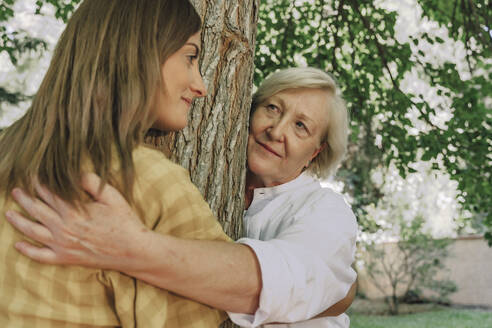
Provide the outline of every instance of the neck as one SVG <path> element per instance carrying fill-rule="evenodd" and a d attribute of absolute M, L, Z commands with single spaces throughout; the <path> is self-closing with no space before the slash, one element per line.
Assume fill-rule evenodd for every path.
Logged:
<path fill-rule="evenodd" d="M 254 193 L 254 189 L 259 188 L 265 187 L 265 186 L 261 180 L 253 173 L 249 170 L 248 169 L 246 176 L 245 197 L 245 209 L 249 208 L 250 205 L 253 199 Z"/>
<path fill-rule="evenodd" d="M 265 183 L 255 174 L 249 170 L 248 169 L 246 176 L 246 189 L 250 189 L 261 188 L 266 187 Z"/>

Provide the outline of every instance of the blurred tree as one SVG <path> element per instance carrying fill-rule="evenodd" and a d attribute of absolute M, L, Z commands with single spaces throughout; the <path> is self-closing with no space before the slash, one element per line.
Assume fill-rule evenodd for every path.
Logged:
<path fill-rule="evenodd" d="M 346 190 L 355 197 L 353 207 L 364 230 L 374 231 L 378 225 L 365 216 L 364 208 L 382 197 L 381 191 L 371 182 L 371 171 L 378 166 L 386 166 L 393 161 L 402 176 L 414 171 L 408 164 L 419 160 L 432 161 L 435 169 L 445 169 L 458 183 L 463 207 L 483 217 L 487 229 L 486 236 L 492 246 L 492 186 L 491 182 L 492 144 L 491 80 L 492 74 L 490 17 L 492 12 L 490 0 L 416 1 L 422 8 L 424 18 L 434 20 L 449 30 L 449 38 L 462 42 L 466 52 L 467 78 L 455 62 L 446 60 L 442 62 L 427 58 L 426 53 L 419 48 L 420 42 L 430 45 L 446 42 L 440 37 L 424 31 L 411 36 L 408 42 L 400 42 L 395 35 L 395 24 L 399 14 L 378 6 L 376 1 L 342 0 L 265 0 L 261 2 L 257 39 L 255 83 L 259 83 L 265 76 L 279 68 L 297 66 L 299 62 L 331 72 L 339 82 L 351 113 L 351 141 L 348 157 L 338 175 L 346 182 Z M 414 72 L 441 96 L 450 100 L 450 108 L 430 102 L 424 91 L 415 93 L 406 92 L 402 85 L 409 72 Z M 453 117 L 445 124 L 440 124 L 436 118 L 441 111 L 449 111 Z"/>
<path fill-rule="evenodd" d="M 447 296 L 458 290 L 454 282 L 442 276 L 449 271 L 443 264 L 448 254 L 448 246 L 453 242 L 449 239 L 435 239 L 431 234 L 424 232 L 423 227 L 425 220 L 419 215 L 408 223 L 402 217 L 401 213 L 396 210 L 391 213 L 397 217 L 396 222 L 399 231 L 397 244 L 369 243 L 364 244 L 366 254 L 364 267 L 369 278 L 374 285 L 387 299 L 391 315 L 397 315 L 399 310 L 399 303 L 410 295 L 421 300 L 424 290 L 433 292 L 436 296 L 427 298 L 432 301 L 449 303 Z"/>

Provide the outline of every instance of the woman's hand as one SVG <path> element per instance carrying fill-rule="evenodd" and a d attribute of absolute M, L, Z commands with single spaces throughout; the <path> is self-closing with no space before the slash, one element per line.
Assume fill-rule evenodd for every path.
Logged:
<path fill-rule="evenodd" d="M 28 219 L 20 213 L 13 211 L 9 211 L 5 214 L 9 222 L 28 237 L 44 245 L 44 247 L 37 247 L 25 241 L 16 243 L 15 247 L 23 254 L 37 261 L 52 264 L 63 264 L 78 265 L 123 271 L 135 268 L 135 261 L 149 230 L 142 223 L 131 207 L 119 192 L 107 183 L 99 193 L 101 180 L 96 174 L 88 173 L 83 176 L 81 183 L 83 188 L 93 197 L 94 201 L 78 208 L 64 201 L 39 184 L 34 185 L 40 199 L 31 197 L 18 187 L 11 192 L 14 198 L 37 222 Z"/>
<path fill-rule="evenodd" d="M 96 174 L 85 174 L 82 180 L 82 187 L 94 198 L 93 202 L 87 203 L 80 209 L 64 201 L 40 185 L 35 185 L 39 198 L 31 197 L 18 188 L 13 190 L 14 199 L 26 210 L 28 214 L 40 222 L 33 221 L 14 211 L 7 212 L 8 221 L 25 235 L 45 246 L 37 247 L 26 241 L 18 242 L 15 246 L 23 254 L 42 263 L 78 265 L 120 271 L 150 284 L 222 310 L 243 313 L 254 313 L 258 307 L 259 297 L 262 286 L 260 266 L 254 251 L 245 245 L 222 241 L 199 240 L 183 239 L 157 233 L 145 227 L 120 193 L 108 184 L 98 193 L 101 180 Z"/>
<path fill-rule="evenodd" d="M 338 316 L 347 311 L 348 309 L 351 305 L 355 298 L 357 286 L 357 282 L 354 282 L 348 292 L 344 299 L 341 300 L 323 312 L 317 315 L 315 318 L 335 316 Z"/>

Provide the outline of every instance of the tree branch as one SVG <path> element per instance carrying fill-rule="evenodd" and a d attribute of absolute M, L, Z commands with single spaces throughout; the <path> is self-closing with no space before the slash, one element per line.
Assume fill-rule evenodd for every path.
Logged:
<path fill-rule="evenodd" d="M 425 122 L 434 128 L 440 129 L 430 121 L 427 116 L 417 105 L 407 94 L 402 91 L 397 82 L 393 76 L 391 72 L 387 58 L 386 52 L 382 45 L 379 43 L 377 35 L 375 31 L 371 27 L 369 23 L 366 18 L 361 12 L 357 2 L 357 0 L 350 0 L 352 6 L 362 20 L 364 26 L 374 38 L 374 41 L 383 64 L 390 77 L 391 82 L 394 88 L 401 94 L 421 113 L 421 117 L 423 118 Z"/>
<path fill-rule="evenodd" d="M 459 0 L 455 0 L 453 8 L 452 19 L 451 18 L 452 30 L 452 35 L 454 36 L 456 34 L 457 30 L 455 27 L 456 27 L 455 22 L 456 15 L 456 11 L 458 3 Z"/>
<path fill-rule="evenodd" d="M 293 24 L 293 10 L 295 7 L 295 2 L 294 2 L 289 6 L 288 13 L 289 17 L 284 31 L 283 36 L 281 47 L 281 53 L 286 55 L 287 51 L 287 46 L 290 40 L 291 36 L 291 32 Z"/>
<path fill-rule="evenodd" d="M 488 45 L 489 49 L 492 45 L 492 36 L 490 32 L 491 31 L 485 31 L 480 25 L 480 18 L 483 18 L 477 14 L 477 9 L 475 4 L 472 0 L 468 0 L 468 4 L 470 9 L 470 16 L 474 17 L 476 19 L 470 19 L 470 21 L 473 25 L 473 30 L 482 40 L 484 44 L 488 44 L 486 43 L 489 42 L 491 43 Z M 489 28 L 490 28 L 486 14 L 483 17 L 486 22 L 485 26 Z M 485 13 L 488 13 L 487 9 L 484 9 Z M 488 40 L 484 35 L 484 34 L 488 36 Z"/>
<path fill-rule="evenodd" d="M 351 0 L 352 7 L 357 13 L 361 19 L 364 26 L 368 31 L 374 37 L 374 41 L 379 54 L 383 63 L 383 64 L 387 71 L 390 77 L 390 79 L 394 87 L 399 90 L 399 86 L 392 74 L 386 57 L 386 51 L 379 42 L 377 33 L 372 29 L 369 23 L 366 18 L 361 12 L 359 6 L 355 0 Z"/>
<path fill-rule="evenodd" d="M 337 23 L 335 32 L 334 33 L 334 40 L 335 42 L 333 51 L 332 62 L 332 66 L 334 71 L 336 71 L 338 67 L 338 64 L 336 58 L 336 51 L 340 46 L 340 39 L 338 35 L 338 24 L 340 24 L 340 17 L 342 17 L 343 13 L 343 8 L 344 0 L 339 0 L 339 5 L 337 9 L 337 15 L 336 19 Z M 324 5 L 324 0 L 323 3 Z"/>
<path fill-rule="evenodd" d="M 470 43 L 469 28 L 469 22 L 468 20 L 469 18 L 467 14 L 466 1 L 462 0 L 461 3 L 463 14 L 463 20 L 464 24 L 463 24 L 465 32 L 465 46 L 466 50 L 471 50 L 471 48 L 469 44 Z M 465 56 L 467 63 L 468 68 L 471 74 L 473 74 L 473 71 L 470 58 L 468 51 L 465 51 Z"/>

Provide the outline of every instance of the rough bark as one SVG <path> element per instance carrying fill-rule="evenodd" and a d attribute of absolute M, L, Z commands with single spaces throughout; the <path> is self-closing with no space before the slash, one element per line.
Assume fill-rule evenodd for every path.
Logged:
<path fill-rule="evenodd" d="M 189 170 L 192 180 L 200 190 L 223 226 L 227 234 L 235 239 L 241 236 L 241 221 L 243 213 L 243 202 L 248 122 L 253 82 L 253 61 L 259 0 L 191 0 L 203 19 L 202 38 L 201 71 L 208 88 L 208 97 L 195 101 L 194 108 L 190 111 L 189 125 L 184 131 L 170 135 L 164 138 L 151 133 L 147 141 L 163 149 L 169 144 L 172 153 L 171 158 Z M 223 327 L 233 327 L 229 322 Z"/>

